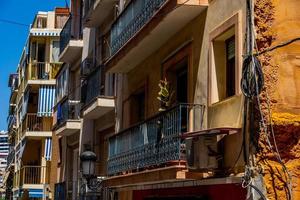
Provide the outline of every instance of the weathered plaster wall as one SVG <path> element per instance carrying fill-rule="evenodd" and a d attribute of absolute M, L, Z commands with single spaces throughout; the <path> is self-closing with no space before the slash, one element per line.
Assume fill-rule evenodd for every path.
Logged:
<path fill-rule="evenodd" d="M 268 117 L 268 104 L 267 97 L 269 97 L 274 127 L 275 136 L 280 154 L 292 176 L 293 190 L 293 199 L 300 199 L 300 145 L 299 141 L 300 137 L 300 62 L 299 58 L 300 54 L 300 43 L 298 42 L 260 56 L 260 59 L 263 66 L 266 87 L 261 96 L 263 114 Z M 258 0 L 255 6 L 257 39 L 259 51 L 260 50 L 300 36 L 300 17 L 298 9 L 300 5 L 300 1 L 296 0 Z M 264 179 L 266 186 L 268 198 L 271 200 L 287 199 L 286 192 L 287 175 L 283 171 L 281 166 L 270 149 L 266 144 L 265 139 L 261 136 L 259 144 L 261 149 L 259 157 L 264 170 Z"/>

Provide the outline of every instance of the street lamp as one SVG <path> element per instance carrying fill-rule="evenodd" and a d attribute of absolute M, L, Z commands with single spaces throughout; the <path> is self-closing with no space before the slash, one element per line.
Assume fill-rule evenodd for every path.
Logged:
<path fill-rule="evenodd" d="M 94 152 L 90 151 L 83 151 L 85 152 L 81 153 L 80 158 L 82 165 L 82 173 L 87 182 L 87 186 L 90 190 L 95 191 L 97 191 L 99 188 L 101 191 L 102 187 L 102 180 L 100 181 L 98 180 L 96 175 L 95 174 L 95 163 L 97 159 L 96 155 Z"/>
<path fill-rule="evenodd" d="M 84 151 L 80 156 L 80 157 L 82 164 L 82 168 L 83 176 L 88 179 L 94 177 L 95 175 L 95 163 L 97 158 L 95 153 L 91 151 Z"/>

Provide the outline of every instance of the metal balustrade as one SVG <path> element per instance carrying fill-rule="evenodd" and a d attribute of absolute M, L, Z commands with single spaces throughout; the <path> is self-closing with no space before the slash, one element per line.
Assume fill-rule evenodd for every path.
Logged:
<path fill-rule="evenodd" d="M 41 131 L 51 131 L 52 126 L 51 123 L 51 119 L 48 119 L 44 117 L 40 117 L 35 113 L 27 113 L 25 119 L 23 120 L 22 127 L 22 136 L 24 135 L 26 131 L 36 131 L 34 132 Z"/>
<path fill-rule="evenodd" d="M 14 161 L 15 155 L 15 151 L 12 147 L 7 157 L 7 169 Z"/>
<path fill-rule="evenodd" d="M 25 184 L 45 184 L 49 183 L 50 178 L 49 174 L 50 175 L 48 168 L 49 167 L 43 166 L 23 166 L 22 168 L 15 173 L 15 186 L 21 186 Z"/>
<path fill-rule="evenodd" d="M 82 98 L 82 102 L 86 105 L 93 101 L 96 97 L 105 95 L 104 94 L 104 75 L 105 75 L 104 71 L 104 67 L 100 66 L 99 66 L 85 78 L 82 84 L 81 90 Z"/>
<path fill-rule="evenodd" d="M 31 70 L 30 68 L 31 73 L 29 79 L 34 80 L 49 80 L 50 76 L 49 78 L 49 70 L 47 68 L 47 63 L 43 62 L 35 62 L 31 63 Z"/>
<path fill-rule="evenodd" d="M 12 126 L 16 125 L 16 115 L 9 115 L 7 119 L 8 129 L 9 130 L 10 130 Z"/>
<path fill-rule="evenodd" d="M 158 166 L 172 161 L 185 160 L 185 143 L 180 137 L 182 133 L 194 130 L 200 130 L 202 127 L 203 117 L 205 108 L 203 105 L 195 104 L 179 104 L 179 105 L 161 113 L 137 125 L 123 131 L 114 136 L 109 139 L 109 148 L 108 171 L 109 176 L 117 173 L 146 168 L 152 166 Z"/>
<path fill-rule="evenodd" d="M 57 112 L 57 124 L 58 126 L 64 123 L 68 120 L 76 120 L 80 119 L 80 114 L 81 104 L 75 102 L 81 102 L 78 100 L 79 101 L 73 100 L 71 100 L 71 102 L 74 102 L 74 104 L 72 103 L 70 103 L 70 100 L 67 99 L 67 100 L 63 102 L 63 103 L 59 105 L 60 107 L 60 111 Z"/>
<path fill-rule="evenodd" d="M 93 8 L 95 1 L 96 0 L 85 0 L 84 3 L 84 17 L 85 19 L 92 8 L 93 10 Z"/>
<path fill-rule="evenodd" d="M 72 17 L 70 16 L 69 18 L 62 29 L 60 35 L 60 54 L 62 53 L 67 46 L 72 37 L 71 31 L 72 21 Z"/>
<path fill-rule="evenodd" d="M 153 17 L 155 13 L 167 0 L 133 0 L 125 9 L 118 18 L 112 26 L 111 33 L 111 50 L 112 56 L 131 38 Z"/>

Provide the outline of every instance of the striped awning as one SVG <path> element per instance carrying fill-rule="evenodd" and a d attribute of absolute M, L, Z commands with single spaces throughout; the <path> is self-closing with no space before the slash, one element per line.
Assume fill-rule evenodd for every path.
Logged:
<path fill-rule="evenodd" d="M 55 86 L 44 85 L 40 87 L 39 92 L 38 112 L 37 115 L 40 117 L 51 117 L 52 115 L 52 109 L 54 105 L 55 95 Z"/>
<path fill-rule="evenodd" d="M 52 139 L 50 138 L 46 138 L 45 145 L 45 152 L 44 156 L 45 154 L 45 159 L 48 161 L 52 160 L 51 159 L 52 142 Z"/>

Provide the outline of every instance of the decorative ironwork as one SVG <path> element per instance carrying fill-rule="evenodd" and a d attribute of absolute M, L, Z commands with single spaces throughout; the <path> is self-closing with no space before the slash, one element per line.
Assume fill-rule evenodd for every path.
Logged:
<path fill-rule="evenodd" d="M 200 130 L 202 127 L 203 117 L 205 108 L 203 105 L 195 104 L 179 104 L 179 105 L 161 113 L 135 126 L 125 130 L 109 139 L 109 149 L 108 170 L 108 174 L 111 175 L 126 171 L 135 170 L 167 163 L 171 161 L 181 160 L 185 160 L 185 143 L 180 137 L 182 133 L 193 130 Z"/>
<path fill-rule="evenodd" d="M 156 12 L 167 0 L 133 0 L 120 15 L 116 21 L 113 25 L 111 31 L 111 49 L 112 55 L 116 53 L 119 49 L 121 49 L 124 44 L 149 21 L 154 16 Z"/>
<path fill-rule="evenodd" d="M 57 112 L 57 124 L 58 126 L 64 123 L 68 120 L 79 120 L 80 118 L 80 112 L 81 106 L 80 101 L 72 100 L 71 101 L 67 99 L 67 100 L 62 103 L 63 104 L 57 105 L 60 106 L 60 111 Z"/>
<path fill-rule="evenodd" d="M 7 157 L 7 165 L 6 169 L 14 162 L 15 154 L 15 149 L 14 151 L 13 146 L 11 146 L 10 149 L 10 151 Z"/>
<path fill-rule="evenodd" d="M 89 13 L 92 8 L 93 10 L 93 8 L 95 1 L 96 0 L 85 0 L 84 3 L 84 18 L 86 18 Z"/>
<path fill-rule="evenodd" d="M 81 100 L 84 105 L 86 105 L 93 101 L 96 97 L 105 95 L 104 94 L 104 85 L 105 77 L 104 68 L 103 66 L 99 66 L 94 70 L 83 80 L 81 90 L 81 96 L 82 94 Z"/>
<path fill-rule="evenodd" d="M 60 38 L 60 54 L 62 53 L 68 44 L 72 37 L 71 31 L 72 25 L 72 18 L 71 15 L 65 24 L 62 30 L 61 29 Z"/>

